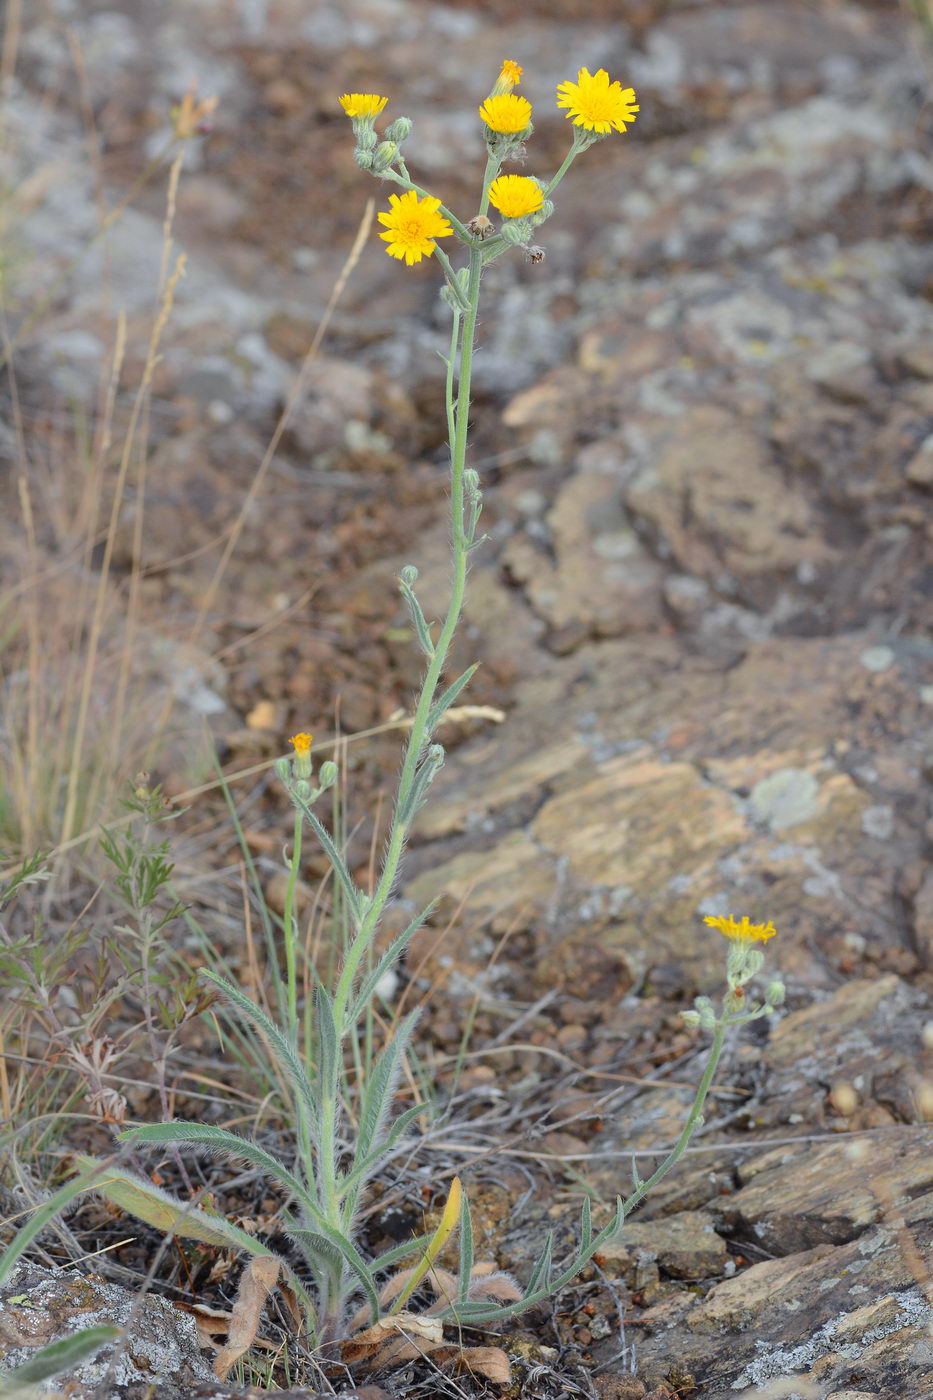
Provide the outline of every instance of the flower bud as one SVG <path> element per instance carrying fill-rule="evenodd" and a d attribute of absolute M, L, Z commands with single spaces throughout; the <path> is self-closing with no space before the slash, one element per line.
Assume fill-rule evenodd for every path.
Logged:
<path fill-rule="evenodd" d="M 402 568 L 399 575 L 401 582 L 409 588 L 413 587 L 419 576 L 419 572 L 416 566 L 408 564 Z"/>
<path fill-rule="evenodd" d="M 311 794 L 311 788 L 310 783 L 303 779 L 300 779 L 295 782 L 292 790 L 297 797 L 306 802 L 307 802 Z"/>
<path fill-rule="evenodd" d="M 388 127 L 385 132 L 385 136 L 386 140 L 401 144 L 407 139 L 411 132 L 413 123 L 409 118 L 402 116 L 395 119 Z"/>
<path fill-rule="evenodd" d="M 357 148 L 366 151 L 373 151 L 377 144 L 377 136 L 371 125 L 361 125 L 361 128 L 356 132 Z"/>
<path fill-rule="evenodd" d="M 480 489 L 480 478 L 479 474 L 475 469 L 467 468 L 463 474 L 463 481 L 465 492 L 470 496 L 476 495 Z"/>
<path fill-rule="evenodd" d="M 318 775 L 318 780 L 322 791 L 333 786 L 337 779 L 339 774 L 338 765 L 329 760 L 322 763 Z"/>
<path fill-rule="evenodd" d="M 377 174 L 390 168 L 398 156 L 399 148 L 395 141 L 383 140 L 374 151 L 372 169 Z"/>
<path fill-rule="evenodd" d="M 549 199 L 545 199 L 540 209 L 534 212 L 531 216 L 531 222 L 534 227 L 538 227 L 540 225 L 554 213 L 554 203 Z"/>
<path fill-rule="evenodd" d="M 373 156 L 372 152 L 357 147 L 354 152 L 354 156 L 357 164 L 361 169 L 368 170 L 372 168 L 373 162 Z"/>
<path fill-rule="evenodd" d="M 287 787 L 291 785 L 292 777 L 290 759 L 282 757 L 276 760 L 274 766 L 275 773 L 281 782 Z"/>
<path fill-rule="evenodd" d="M 775 980 L 768 987 L 765 994 L 765 999 L 768 1005 L 772 1007 L 777 1007 L 784 1003 L 786 995 L 786 988 L 782 981 Z"/>
<path fill-rule="evenodd" d="M 507 221 L 503 224 L 500 236 L 508 243 L 513 246 L 523 245 L 527 240 L 529 232 L 526 220 L 521 220 Z"/>
<path fill-rule="evenodd" d="M 700 1016 L 698 1012 L 694 1011 L 686 1011 L 681 1013 L 681 1018 L 685 1026 L 691 1029 L 697 1029 L 700 1025 Z"/>

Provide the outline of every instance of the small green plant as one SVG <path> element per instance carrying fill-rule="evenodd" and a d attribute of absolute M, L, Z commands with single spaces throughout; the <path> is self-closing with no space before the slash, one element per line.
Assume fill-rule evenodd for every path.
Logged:
<path fill-rule="evenodd" d="M 398 881 L 405 845 L 446 755 L 435 735 L 477 668 L 447 679 L 447 661 L 462 612 L 471 553 L 480 546 L 481 478 L 467 463 L 472 361 L 483 272 L 494 260 L 519 248 L 535 264 L 545 256 L 531 238 L 553 212 L 551 197 L 575 158 L 613 131 L 623 131 L 638 111 L 633 90 L 584 69 L 558 89 L 558 104 L 573 122 L 573 139 L 565 160 L 550 179 L 499 173 L 505 161 L 523 159 L 531 127 L 531 103 L 514 93 L 522 69 L 508 60 L 480 110 L 488 153 L 477 211 L 464 221 L 411 180 L 402 149 L 413 124 L 404 116 L 392 121 L 379 141 L 374 124 L 388 100 L 375 94 L 347 94 L 340 101 L 352 123 L 359 167 L 402 188 L 379 217 L 388 254 L 410 266 L 435 255 L 443 271 L 451 328 L 446 378 L 446 406 L 450 443 L 451 590 L 446 614 L 439 626 L 430 623 L 416 591 L 418 569 L 403 567 L 398 584 L 425 659 L 425 674 L 414 712 L 382 861 L 369 892 L 360 887 L 315 805 L 338 777 L 336 764 L 325 761 L 315 775 L 310 734 L 295 734 L 292 755 L 276 762 L 277 773 L 294 807 L 295 819 L 282 930 L 285 975 L 279 1022 L 234 984 L 211 970 L 203 975 L 262 1040 L 292 1092 L 297 1162 L 289 1165 L 247 1138 L 200 1122 L 172 1122 L 133 1128 L 122 1136 L 129 1145 L 190 1143 L 250 1164 L 276 1182 L 289 1201 L 284 1225 L 297 1253 L 282 1257 L 220 1216 L 179 1202 L 117 1165 L 84 1163 L 83 1171 L 98 1173 L 94 1185 L 127 1209 L 182 1236 L 224 1241 L 255 1256 L 249 1268 L 272 1261 L 265 1281 L 284 1275 L 301 1301 L 309 1339 L 315 1345 L 340 1339 L 348 1331 L 351 1303 L 363 1297 L 372 1324 L 397 1316 L 427 1276 L 439 1277 L 434 1261 L 459 1226 L 459 1267 L 440 1292 L 439 1315 L 462 1324 L 487 1325 L 545 1300 L 576 1276 L 682 1154 L 697 1126 L 729 1030 L 766 1013 L 783 998 L 783 988 L 774 981 L 762 1002 L 751 1001 L 745 989 L 764 961 L 756 945 L 774 934 L 772 926 L 711 919 L 729 939 L 728 988 L 720 1010 L 701 997 L 688 1018 L 713 1036 L 709 1058 L 681 1136 L 653 1175 L 617 1201 L 610 1219 L 594 1232 L 588 1199 L 583 1206 L 577 1247 L 571 1258 L 555 1266 L 549 1239 L 522 1291 L 510 1282 L 481 1285 L 474 1274 L 473 1232 L 468 1201 L 455 1177 L 438 1229 L 371 1259 L 358 1243 L 360 1210 L 366 1186 L 420 1110 L 417 1104 L 392 1119 L 395 1091 L 417 1020 L 417 1011 L 396 1023 L 380 1052 L 361 1057 L 358 1047 L 380 984 L 431 910 L 424 910 L 386 946 L 380 936 L 383 915 Z M 351 932 L 341 968 L 327 985 L 318 977 L 313 991 L 311 1052 L 301 1054 L 300 944 L 296 897 L 303 830 L 308 827 L 326 854 Z M 436 240 L 453 236 L 467 252 L 467 265 L 456 271 Z M 386 1287 L 386 1274 L 412 1258 L 415 1264 Z M 111 858 L 120 870 L 129 869 L 114 842 Z"/>

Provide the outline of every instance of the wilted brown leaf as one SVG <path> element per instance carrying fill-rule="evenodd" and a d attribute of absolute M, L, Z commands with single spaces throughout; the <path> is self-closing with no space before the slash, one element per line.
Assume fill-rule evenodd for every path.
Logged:
<path fill-rule="evenodd" d="M 382 1319 L 368 1328 L 345 1339 L 340 1346 L 344 1363 L 351 1365 L 363 1362 L 370 1368 L 394 1365 L 432 1351 L 443 1342 L 443 1325 L 438 1319 L 403 1311 L 392 1317 Z"/>
<path fill-rule="evenodd" d="M 502 1349 L 494 1347 L 470 1347 L 448 1346 L 432 1350 L 432 1360 L 441 1367 L 468 1371 L 474 1375 L 480 1376 L 495 1385 L 508 1386 L 511 1382 L 512 1376 L 510 1363 L 506 1354 Z"/>
<path fill-rule="evenodd" d="M 215 1359 L 214 1372 L 221 1381 L 225 1380 L 234 1363 L 248 1350 L 256 1338 L 262 1308 L 270 1291 L 276 1284 L 279 1272 L 279 1262 L 270 1256 L 261 1256 L 251 1259 L 245 1268 L 241 1277 L 237 1297 L 230 1318 L 227 1342 Z"/>
<path fill-rule="evenodd" d="M 206 1306 L 177 1301 L 174 1305 L 194 1318 L 200 1346 L 218 1348 L 215 1337 L 228 1334 L 232 1313 L 227 1310 L 221 1310 Z"/>

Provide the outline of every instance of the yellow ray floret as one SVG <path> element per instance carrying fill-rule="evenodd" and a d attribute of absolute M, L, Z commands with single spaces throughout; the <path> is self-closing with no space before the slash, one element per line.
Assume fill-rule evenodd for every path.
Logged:
<path fill-rule="evenodd" d="M 500 73 L 500 77 L 516 86 L 520 83 L 523 71 L 522 67 L 516 62 L 509 60 L 503 60 Z"/>
<path fill-rule="evenodd" d="M 524 131 L 530 124 L 532 108 L 527 99 L 510 93 L 487 98 L 479 109 L 479 114 L 486 125 L 495 132 L 507 134 L 514 134 Z"/>
<path fill-rule="evenodd" d="M 296 754 L 302 757 L 306 756 L 310 751 L 314 737 L 310 733 L 304 732 L 300 732 L 291 737 L 289 741 L 293 747 Z"/>
<path fill-rule="evenodd" d="M 375 118 L 387 104 L 388 98 L 375 94 L 352 93 L 342 95 L 339 100 L 347 116 L 354 118 Z"/>
<path fill-rule="evenodd" d="M 568 109 L 567 116 L 574 124 L 599 134 L 607 134 L 614 129 L 624 133 L 627 123 L 631 123 L 640 109 L 635 102 L 635 92 L 633 88 L 622 89 L 618 81 L 611 82 L 604 68 L 591 75 L 586 68 L 580 68 L 576 83 L 568 80 L 558 86 L 557 106 Z"/>
<path fill-rule="evenodd" d="M 386 226 L 387 231 L 378 235 L 388 243 L 387 251 L 390 256 L 404 260 L 409 267 L 426 256 L 431 256 L 435 250 L 433 239 L 452 235 L 453 229 L 447 220 L 439 213 L 440 200 L 429 196 L 420 199 L 415 191 L 409 191 L 400 196 L 389 195 L 390 211 L 378 213 L 378 220 Z"/>
<path fill-rule="evenodd" d="M 766 942 L 777 933 L 771 921 L 766 924 L 752 924 L 745 915 L 740 922 L 729 916 L 705 916 L 704 923 L 719 930 L 727 938 L 743 942 Z"/>
<path fill-rule="evenodd" d="M 540 209 L 543 203 L 543 192 L 535 180 L 529 177 L 510 174 L 496 178 L 489 187 L 489 198 L 492 205 L 506 218 L 521 218 Z"/>

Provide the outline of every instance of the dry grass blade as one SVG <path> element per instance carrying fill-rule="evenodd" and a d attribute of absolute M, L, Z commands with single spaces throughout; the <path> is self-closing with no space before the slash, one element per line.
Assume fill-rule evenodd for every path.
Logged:
<path fill-rule="evenodd" d="M 236 1361 L 247 1351 L 256 1339 L 262 1309 L 270 1292 L 277 1282 L 279 1273 L 279 1263 L 270 1257 L 259 1257 L 249 1261 L 241 1277 L 237 1298 L 230 1317 L 227 1342 L 215 1358 L 214 1371 L 219 1380 L 225 1380 Z"/>

